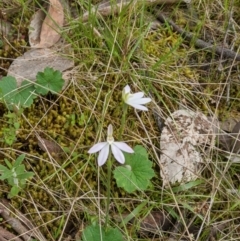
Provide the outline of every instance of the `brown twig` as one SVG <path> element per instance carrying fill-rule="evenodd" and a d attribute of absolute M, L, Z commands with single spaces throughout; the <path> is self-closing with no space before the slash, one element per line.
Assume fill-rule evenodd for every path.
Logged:
<path fill-rule="evenodd" d="M 23 240 L 19 238 L 15 235 L 11 233 L 7 230 L 6 230 L 2 227 L 0 227 L 0 241 L 6 241 L 10 240 L 21 241 Z"/>
<path fill-rule="evenodd" d="M 5 221 L 11 226 L 13 230 L 19 234 L 24 241 L 28 241 L 32 239 L 33 237 L 39 239 L 37 238 L 41 237 L 41 241 L 46 241 L 45 239 L 40 232 L 39 233 L 36 227 L 35 229 L 31 223 L 30 223 L 28 219 L 23 216 L 19 211 L 17 215 L 15 215 L 19 218 L 15 218 L 11 216 L 12 214 L 10 210 L 10 206 L 7 201 L 8 200 L 2 199 L 1 198 L 0 205 L 0 216 L 2 216 Z"/>
<path fill-rule="evenodd" d="M 193 41 L 194 39 L 194 43 L 195 47 L 207 50 L 209 50 L 218 55 L 221 56 L 226 59 L 233 59 L 237 61 L 240 61 L 240 54 L 223 47 L 213 45 L 195 37 L 195 35 L 182 29 L 182 28 L 176 25 L 173 21 L 169 19 L 163 14 L 159 12 L 159 13 L 156 14 L 157 21 L 158 20 L 163 23 L 166 23 L 171 26 L 173 30 L 180 34 L 183 38 L 189 42 Z"/>
<path fill-rule="evenodd" d="M 30 236 L 29 236 L 26 234 L 28 231 L 21 223 L 18 219 L 11 217 L 11 214 L 9 209 L 1 202 L 0 205 L 0 214 L 4 219 L 13 229 L 14 230 L 24 239 L 22 240 L 30 240 Z"/>
<path fill-rule="evenodd" d="M 143 3 L 149 6 L 153 5 L 164 4 L 178 4 L 182 2 L 186 2 L 186 0 L 117 0 L 117 3 L 112 4 L 111 1 L 103 1 L 97 5 L 92 8 L 90 12 L 88 11 L 84 13 L 82 17 L 82 21 L 84 22 L 88 21 L 90 13 L 91 14 L 96 15 L 97 19 L 98 18 L 101 16 L 108 16 L 113 14 L 120 13 L 123 8 L 124 7 L 128 5 L 131 6 Z"/>

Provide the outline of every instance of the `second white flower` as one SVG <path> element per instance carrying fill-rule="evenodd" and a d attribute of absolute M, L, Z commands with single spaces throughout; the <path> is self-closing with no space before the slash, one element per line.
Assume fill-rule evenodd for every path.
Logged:
<path fill-rule="evenodd" d="M 128 84 L 127 86 L 125 86 L 122 92 L 122 98 L 125 103 L 137 109 L 146 111 L 149 109 L 146 107 L 142 105 L 148 103 L 152 100 L 149 98 L 143 98 L 144 94 L 143 92 L 139 92 L 132 94 L 131 95 L 131 90 Z"/>

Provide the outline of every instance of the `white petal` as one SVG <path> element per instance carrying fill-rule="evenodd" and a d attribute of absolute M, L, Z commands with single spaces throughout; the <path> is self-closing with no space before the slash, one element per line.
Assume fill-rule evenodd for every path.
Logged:
<path fill-rule="evenodd" d="M 137 109 L 145 111 L 149 110 L 148 109 L 148 108 L 142 105 L 137 104 L 127 103 Z"/>
<path fill-rule="evenodd" d="M 123 142 L 114 142 L 113 145 L 116 145 L 120 150 L 130 153 L 134 153 L 134 151 L 130 146 Z"/>
<path fill-rule="evenodd" d="M 140 98 L 142 99 L 129 100 L 127 101 L 133 104 L 145 104 L 151 101 L 151 99 L 149 98 Z"/>
<path fill-rule="evenodd" d="M 115 145 L 114 145 L 115 143 L 111 145 L 111 149 L 113 154 L 115 158 L 119 163 L 124 164 L 125 160 L 124 156 L 120 149 Z"/>
<path fill-rule="evenodd" d="M 142 92 L 137 92 L 137 93 L 130 95 L 128 99 L 129 101 L 142 98 L 144 95 L 144 93 Z"/>
<path fill-rule="evenodd" d="M 131 89 L 130 89 L 129 85 L 126 85 L 123 90 L 125 94 L 126 94 L 130 93 Z"/>
<path fill-rule="evenodd" d="M 108 126 L 108 132 L 107 133 L 108 137 L 112 137 L 113 133 L 113 128 L 111 124 Z"/>
<path fill-rule="evenodd" d="M 109 153 L 109 146 L 107 143 L 107 145 L 103 147 L 98 156 L 98 165 L 101 166 L 105 163 L 108 157 Z"/>
<path fill-rule="evenodd" d="M 93 147 L 92 146 L 88 152 L 89 153 L 91 153 L 89 154 L 95 153 L 101 150 L 104 146 L 108 144 L 107 142 L 103 142 L 95 144 Z"/>

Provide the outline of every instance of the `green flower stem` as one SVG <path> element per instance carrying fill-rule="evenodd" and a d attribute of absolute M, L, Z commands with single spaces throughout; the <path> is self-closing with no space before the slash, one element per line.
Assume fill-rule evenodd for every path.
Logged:
<path fill-rule="evenodd" d="M 111 151 L 110 151 L 108 160 L 107 161 L 107 203 L 106 210 L 105 225 L 105 229 L 106 229 L 108 224 L 109 214 L 110 198 L 110 192 L 111 182 L 112 160 L 111 155 L 112 157 Z"/>
<path fill-rule="evenodd" d="M 119 133 L 119 140 L 122 139 L 123 129 L 125 125 L 126 117 L 128 106 L 124 101 L 123 103 L 123 114 L 121 120 L 121 125 Z"/>

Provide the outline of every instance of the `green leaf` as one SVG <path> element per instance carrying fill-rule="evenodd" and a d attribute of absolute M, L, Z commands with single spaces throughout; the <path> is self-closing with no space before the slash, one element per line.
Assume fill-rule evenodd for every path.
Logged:
<path fill-rule="evenodd" d="M 3 77 L 0 82 L 0 99 L 6 102 L 11 103 L 11 99 L 13 98 L 14 94 L 14 92 L 17 88 L 17 83 L 15 78 L 11 76 L 6 76 L 8 77 Z"/>
<path fill-rule="evenodd" d="M 19 179 L 15 177 L 13 177 L 13 175 L 7 179 L 9 185 L 13 187 L 16 186 L 20 186 L 19 183 L 20 185 L 19 180 Z"/>
<path fill-rule="evenodd" d="M 124 218 L 121 224 L 120 223 L 120 227 L 126 225 L 132 220 L 140 215 L 141 211 L 146 209 L 146 205 L 148 204 L 148 201 L 144 201 L 138 205 L 134 210 L 130 210 L 132 211 L 125 217 Z"/>
<path fill-rule="evenodd" d="M 4 140 L 7 145 L 11 146 L 16 140 L 16 135 L 12 133 L 8 132 L 6 132 L 6 128 L 3 133 L 4 135 Z"/>
<path fill-rule="evenodd" d="M 78 124 L 79 126 L 83 126 L 85 124 L 86 118 L 83 112 L 78 119 Z"/>
<path fill-rule="evenodd" d="M 5 180 L 12 177 L 12 173 L 10 169 L 9 171 L 8 169 L 0 176 L 0 180 Z"/>
<path fill-rule="evenodd" d="M 0 164 L 0 172 L 6 172 L 10 170 L 6 167 Z"/>
<path fill-rule="evenodd" d="M 196 179 L 198 180 L 188 182 L 172 188 L 173 193 L 175 193 L 185 191 L 192 188 L 197 186 L 203 183 L 204 183 L 204 181 L 199 179 Z"/>
<path fill-rule="evenodd" d="M 25 154 L 22 154 L 19 156 L 18 157 L 15 161 L 13 165 L 15 167 L 19 166 L 19 164 L 20 166 L 25 157 Z"/>
<path fill-rule="evenodd" d="M 17 122 L 13 124 L 13 125 L 16 131 L 17 130 L 20 128 L 20 123 Z"/>
<path fill-rule="evenodd" d="M 17 196 L 20 190 L 21 189 L 17 186 L 13 186 L 11 189 L 9 195 L 8 193 L 8 198 L 13 198 L 11 197 Z"/>
<path fill-rule="evenodd" d="M 11 76 L 8 76 L 1 79 L 0 84 L 0 97 L 1 101 L 5 102 L 5 103 L 10 110 L 12 110 L 13 106 L 24 107 L 28 107 L 33 103 L 33 99 L 37 96 L 33 94 L 34 90 L 35 90 L 33 85 L 26 80 L 23 81 L 20 88 L 17 85 L 17 83 L 15 78 Z"/>
<path fill-rule="evenodd" d="M 129 154 L 125 155 L 126 161 L 124 166 L 120 166 L 115 169 L 113 173 L 117 183 L 118 187 L 120 187 L 124 188 L 127 192 L 131 193 L 137 190 L 146 190 L 150 183 L 150 179 L 155 175 L 153 170 L 152 167 L 152 162 L 148 160 L 148 156 L 147 156 L 145 151 L 142 150 L 145 148 L 138 146 L 137 145 L 134 149 L 134 153 L 130 155 Z"/>
<path fill-rule="evenodd" d="M 34 98 L 35 98 L 38 96 L 34 94 L 35 90 L 34 86 L 29 81 L 25 80 L 21 83 L 21 86 L 16 92 L 14 96 L 13 103 L 18 106 L 21 107 L 30 107 L 33 103 Z"/>
<path fill-rule="evenodd" d="M 92 225 L 90 226 L 89 226 L 84 230 L 82 235 L 83 239 L 81 240 L 86 241 L 123 241 L 122 235 L 120 231 L 119 230 L 114 228 L 109 228 L 106 232 L 103 227 L 101 227 L 98 225 Z"/>
<path fill-rule="evenodd" d="M 4 159 L 4 160 L 7 165 L 9 169 L 12 169 L 13 165 L 6 159 Z"/>
<path fill-rule="evenodd" d="M 18 175 L 18 179 L 24 179 L 25 180 L 30 178 L 34 176 L 34 173 L 32 172 L 26 172 Z"/>
<path fill-rule="evenodd" d="M 56 70 L 55 72 L 52 68 L 46 67 L 44 70 L 44 72 L 38 72 L 37 76 L 36 77 L 36 85 L 35 83 L 36 92 L 39 94 L 45 95 L 48 94 L 49 91 L 53 93 L 59 92 L 61 91 L 64 84 L 64 80 L 62 79 L 62 75 L 60 71 Z"/>
<path fill-rule="evenodd" d="M 9 169 L 6 167 L 0 164 L 0 180 L 7 180 L 8 184 L 13 187 L 12 188 L 8 196 L 10 198 L 11 198 L 17 195 L 20 190 L 20 189 L 24 187 L 27 179 L 32 177 L 35 174 L 32 172 L 26 172 L 24 164 L 21 164 L 25 157 L 25 154 L 21 154 L 16 160 L 13 165 L 6 159 L 4 159 Z"/>
<path fill-rule="evenodd" d="M 15 170 L 13 169 L 11 170 L 14 170 L 17 175 L 17 176 L 26 172 L 25 170 L 25 166 L 22 164 L 20 165 L 16 167 L 15 166 Z"/>
<path fill-rule="evenodd" d="M 145 157 L 146 158 L 148 158 L 148 154 L 146 150 L 143 146 L 140 145 L 136 145 L 134 148 L 134 152 L 139 154 Z"/>

